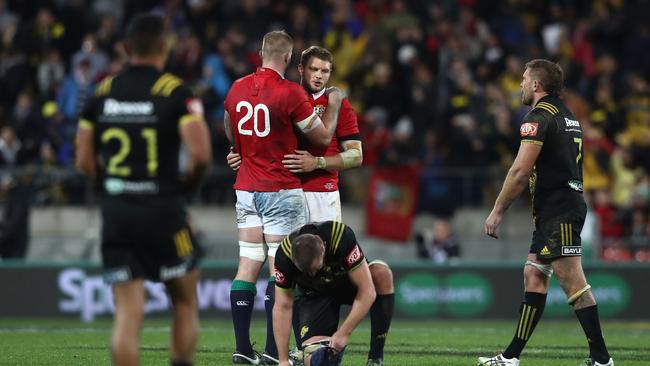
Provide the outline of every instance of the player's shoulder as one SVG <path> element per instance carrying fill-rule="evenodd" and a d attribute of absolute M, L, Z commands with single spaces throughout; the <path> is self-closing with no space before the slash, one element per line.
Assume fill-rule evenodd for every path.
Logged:
<path fill-rule="evenodd" d="M 292 261 L 292 235 L 287 235 L 280 243 L 280 248 L 276 253 L 275 262 L 276 266 L 282 266 L 287 264 Z"/>
<path fill-rule="evenodd" d="M 351 235 L 353 238 L 354 234 L 353 231 L 348 226 L 341 222 L 337 221 L 329 221 L 322 224 L 327 225 L 326 228 L 329 229 L 329 234 L 327 239 L 329 243 L 329 249 L 332 254 L 338 254 L 336 253 L 346 252 L 345 243 L 347 243 Z"/>
<path fill-rule="evenodd" d="M 181 78 L 171 73 L 162 73 L 158 77 L 153 84 L 150 89 L 151 94 L 155 96 L 169 97 L 175 93 L 185 93 L 183 94 L 191 93 L 191 91 Z"/>
<path fill-rule="evenodd" d="M 349 110 L 354 111 L 354 109 L 348 98 L 344 98 L 341 103 L 341 110 Z"/>
<path fill-rule="evenodd" d="M 548 117 L 555 118 L 556 115 L 561 114 L 561 103 L 553 98 L 544 98 L 538 102 L 529 113 L 532 116 L 536 116 L 539 118 L 544 118 Z"/>

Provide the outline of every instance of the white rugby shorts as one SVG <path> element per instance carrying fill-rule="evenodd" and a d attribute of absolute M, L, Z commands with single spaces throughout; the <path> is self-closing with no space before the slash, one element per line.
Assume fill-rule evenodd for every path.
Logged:
<path fill-rule="evenodd" d="M 337 191 L 327 192 L 304 192 L 307 204 L 307 208 L 309 216 L 308 222 L 316 222 L 329 221 L 331 220 L 340 222 L 342 220 L 340 195 L 338 189 Z"/>
<path fill-rule="evenodd" d="M 304 192 L 299 188 L 295 189 L 281 190 L 277 192 L 255 192 L 236 190 L 237 201 L 236 204 L 236 215 L 238 228 L 263 227 L 263 234 L 276 235 L 288 235 L 293 231 L 301 227 L 307 223 L 307 211 Z"/>

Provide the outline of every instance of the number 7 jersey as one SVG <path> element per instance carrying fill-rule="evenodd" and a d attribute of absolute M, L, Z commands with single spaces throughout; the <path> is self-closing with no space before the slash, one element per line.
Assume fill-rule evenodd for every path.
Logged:
<path fill-rule="evenodd" d="M 109 196 L 125 196 L 123 195 L 150 197 L 178 195 L 184 193 L 184 188 L 180 180 L 179 165 L 180 136 L 179 131 L 180 125 L 195 122 L 204 123 L 202 103 L 179 78 L 167 73 L 162 73 L 150 66 L 129 66 L 125 71 L 114 77 L 108 77 L 97 86 L 94 97 L 89 100 L 81 116 L 79 127 L 94 130 L 94 148 L 99 157 L 98 171 L 104 193 Z"/>
<path fill-rule="evenodd" d="M 530 179 L 530 186 L 534 207 L 538 207 L 542 202 L 546 194 L 552 190 L 562 190 L 582 193 L 582 158 L 583 154 L 582 137 L 582 130 L 580 124 L 559 98 L 545 95 L 524 118 L 520 126 L 521 143 L 531 143 L 543 146 L 535 164 L 535 169 Z"/>
<path fill-rule="evenodd" d="M 242 159 L 234 187 L 238 190 L 261 192 L 273 192 L 285 189 L 301 188 L 301 182 L 298 176 L 290 172 L 283 166 L 282 161 L 285 154 L 292 154 L 297 148 L 297 135 L 293 125 L 315 118 L 313 108 L 304 89 L 297 84 L 287 80 L 274 70 L 267 68 L 258 68 L 255 72 L 234 82 L 224 102 L 225 108 L 230 118 L 236 152 L 240 154 Z"/>

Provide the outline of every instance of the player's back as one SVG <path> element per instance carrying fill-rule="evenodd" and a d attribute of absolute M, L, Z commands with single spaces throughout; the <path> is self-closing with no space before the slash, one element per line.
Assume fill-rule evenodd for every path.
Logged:
<path fill-rule="evenodd" d="M 107 197 L 121 197 L 138 198 L 146 200 L 167 196 L 178 196 L 184 191 L 179 176 L 179 152 L 180 146 L 179 123 L 183 123 L 183 119 L 188 117 L 182 106 L 191 101 L 191 92 L 180 79 L 170 74 L 162 74 L 153 67 L 143 66 L 132 66 L 116 76 L 107 78 L 97 86 L 95 96 L 89 103 L 83 115 L 82 122 L 92 124 L 95 131 L 95 146 L 102 162 L 100 175 L 103 189 Z"/>
<path fill-rule="evenodd" d="M 256 72 L 237 80 L 231 88 L 225 102 L 225 107 L 230 117 L 236 151 L 241 155 L 242 161 L 234 187 L 239 190 L 268 192 L 302 187 L 299 178 L 284 168 L 282 161 L 285 154 L 293 153 L 297 147 L 297 139 L 294 129 L 294 123 L 309 118 L 314 112 L 303 89 L 297 84 L 286 80 L 274 70 L 260 67 Z"/>

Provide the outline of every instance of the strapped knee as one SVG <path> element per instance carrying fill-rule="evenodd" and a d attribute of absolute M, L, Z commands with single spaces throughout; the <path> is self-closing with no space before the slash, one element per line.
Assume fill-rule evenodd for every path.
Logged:
<path fill-rule="evenodd" d="M 567 302 L 569 305 L 573 305 L 576 301 L 588 291 L 591 289 L 591 285 L 587 284 L 586 286 L 572 295 L 568 298 Z"/>
<path fill-rule="evenodd" d="M 275 257 L 275 256 L 280 244 L 280 242 L 267 242 L 268 250 L 267 252 L 269 257 Z"/>
<path fill-rule="evenodd" d="M 252 260 L 260 262 L 264 262 L 266 258 L 263 245 L 260 243 L 254 243 L 242 241 L 239 241 L 239 254 L 241 257 L 245 257 Z"/>
<path fill-rule="evenodd" d="M 550 278 L 553 274 L 553 269 L 551 265 L 549 264 L 542 264 L 534 262 L 530 260 L 527 260 L 525 264 L 525 265 L 534 267 L 545 275 Z"/>
<path fill-rule="evenodd" d="M 372 260 L 369 264 L 369 266 L 376 265 L 380 265 L 384 266 L 388 268 L 390 268 L 388 264 L 385 261 L 376 259 L 377 260 Z"/>

